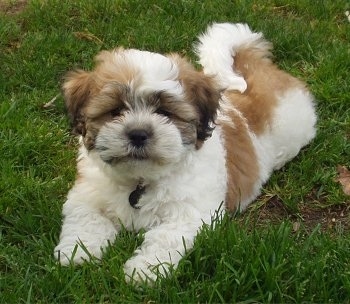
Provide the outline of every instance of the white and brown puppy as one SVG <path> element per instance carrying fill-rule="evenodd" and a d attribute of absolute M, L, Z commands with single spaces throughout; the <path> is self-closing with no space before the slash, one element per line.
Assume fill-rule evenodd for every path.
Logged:
<path fill-rule="evenodd" d="M 177 55 L 163 55 L 139 50 L 119 48 L 109 52 L 103 51 L 96 58 L 96 67 L 92 72 L 76 71 L 68 74 L 63 89 L 67 107 L 76 132 L 82 136 L 78 159 L 78 177 L 63 207 L 63 225 L 59 243 L 55 249 L 55 256 L 63 264 L 80 263 L 92 256 L 100 258 L 105 247 L 116 238 L 122 226 L 131 230 L 146 229 L 144 241 L 124 266 L 126 278 L 135 280 L 156 279 L 157 273 L 165 273 L 171 264 L 176 267 L 186 248 L 192 247 L 196 235 L 203 223 L 210 223 L 212 216 L 224 200 L 228 210 L 243 209 L 256 198 L 272 171 L 279 168 L 296 155 L 315 135 L 316 119 L 312 96 L 302 82 L 278 69 L 270 60 L 270 44 L 263 39 L 261 33 L 252 33 L 247 24 L 213 24 L 199 39 L 197 50 L 204 71 L 198 73 L 187 60 Z"/>

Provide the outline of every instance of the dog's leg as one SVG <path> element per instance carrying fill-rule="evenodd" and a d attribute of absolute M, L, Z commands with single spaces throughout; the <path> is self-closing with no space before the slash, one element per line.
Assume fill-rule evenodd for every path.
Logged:
<path fill-rule="evenodd" d="M 180 260 L 185 253 L 186 249 L 192 248 L 195 237 L 203 222 L 198 220 L 199 221 L 187 222 L 164 223 L 157 227 L 156 227 L 145 233 L 145 238 L 143 243 L 140 248 L 135 251 L 135 255 L 125 263 L 124 270 L 127 281 L 137 282 L 148 281 L 154 281 L 159 274 L 166 275 L 170 267 L 176 268 Z"/>
<path fill-rule="evenodd" d="M 67 265 L 71 263 L 78 264 L 82 263 L 92 257 L 100 258 L 102 254 L 102 249 L 106 247 L 110 241 L 114 241 L 117 233 L 117 229 L 110 220 L 103 215 L 99 210 L 91 206 L 86 206 L 86 204 L 73 202 L 68 200 L 65 204 L 63 209 L 64 219 L 59 243 L 54 250 L 54 255 L 62 265 Z"/>

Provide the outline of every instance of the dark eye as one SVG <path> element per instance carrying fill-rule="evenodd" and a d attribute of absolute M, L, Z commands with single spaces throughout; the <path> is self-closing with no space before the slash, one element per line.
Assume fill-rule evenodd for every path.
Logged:
<path fill-rule="evenodd" d="M 160 115 L 166 116 L 169 117 L 173 114 L 171 113 L 170 112 L 160 108 L 161 109 L 158 109 L 154 112 Z"/>
<path fill-rule="evenodd" d="M 112 110 L 111 109 L 110 114 L 114 117 L 120 115 L 121 111 L 121 108 L 116 108 Z"/>

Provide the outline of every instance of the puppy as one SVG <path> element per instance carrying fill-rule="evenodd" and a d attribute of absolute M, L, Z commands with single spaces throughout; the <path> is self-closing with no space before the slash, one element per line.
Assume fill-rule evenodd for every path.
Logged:
<path fill-rule="evenodd" d="M 261 33 L 253 33 L 246 24 L 212 24 L 199 39 L 197 51 L 203 71 L 198 71 L 185 59 L 175 54 L 165 56 L 145 51 L 119 48 L 112 51 L 103 51 L 96 56 L 96 68 L 90 72 L 78 70 L 68 74 L 63 85 L 65 101 L 75 132 L 80 135 L 80 147 L 77 163 L 78 175 L 63 207 L 63 225 L 59 243 L 53 252 L 61 264 L 80 263 L 92 257 L 101 258 L 104 247 L 114 241 L 122 227 L 131 230 L 145 229 L 144 241 L 124 266 L 126 279 L 136 281 L 155 280 L 159 274 L 165 274 L 171 265 L 175 268 L 187 248 L 192 248 L 197 232 L 203 224 L 208 224 L 223 201 L 228 211 L 243 210 L 258 196 L 261 188 L 274 170 L 280 168 L 297 154 L 315 135 L 316 118 L 312 96 L 304 83 L 278 69 L 270 59 L 271 44 L 264 40 Z"/>

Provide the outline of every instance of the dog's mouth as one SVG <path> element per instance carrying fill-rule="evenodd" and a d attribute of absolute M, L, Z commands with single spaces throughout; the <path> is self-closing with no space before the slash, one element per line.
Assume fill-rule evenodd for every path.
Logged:
<path fill-rule="evenodd" d="M 130 144 L 122 148 L 118 149 L 120 151 L 114 151 L 110 147 L 103 145 L 95 145 L 95 149 L 99 156 L 105 163 L 110 164 L 115 164 L 123 162 L 136 162 L 148 160 L 152 159 L 149 150 L 144 146 L 140 146 L 130 145 Z"/>
<path fill-rule="evenodd" d="M 120 156 L 114 156 L 106 158 L 100 155 L 101 159 L 106 163 L 111 165 L 119 163 L 134 162 L 139 162 L 143 161 L 150 160 L 150 157 L 146 156 L 148 155 L 143 154 L 129 153 L 131 154 Z"/>
<path fill-rule="evenodd" d="M 138 153 L 132 152 L 125 156 L 124 155 L 124 160 L 127 161 L 143 161 L 150 160 L 151 158 L 147 153 L 143 152 L 136 152 Z"/>
<path fill-rule="evenodd" d="M 100 153 L 100 158 L 107 164 L 111 166 L 115 166 L 120 164 L 124 164 L 131 167 L 137 166 L 141 165 L 142 166 L 146 163 L 148 163 L 159 166 L 163 166 L 169 163 L 165 158 L 149 155 L 146 153 L 129 153 L 129 154 L 121 156 L 115 156 L 107 157 L 109 158 L 103 157 Z"/>
<path fill-rule="evenodd" d="M 131 145 L 130 145 L 127 150 L 127 154 L 124 156 L 128 159 L 133 160 L 145 160 L 150 158 L 150 154 L 148 150 L 145 146 L 138 147 Z"/>

